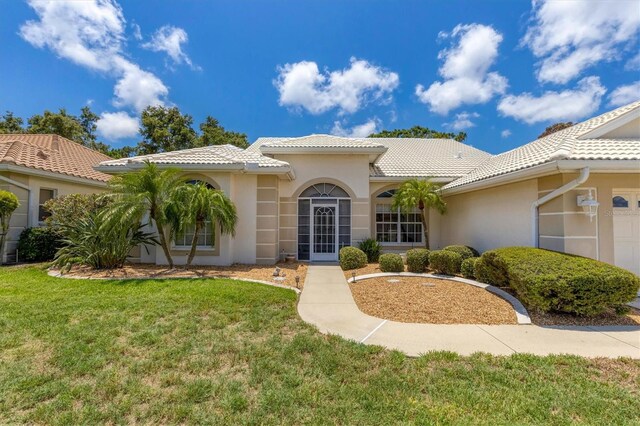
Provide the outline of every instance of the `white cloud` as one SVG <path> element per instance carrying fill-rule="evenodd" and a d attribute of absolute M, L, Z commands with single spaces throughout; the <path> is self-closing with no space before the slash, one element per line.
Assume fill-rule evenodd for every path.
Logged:
<path fill-rule="evenodd" d="M 133 36 L 136 40 L 141 41 L 143 38 L 141 30 L 141 27 L 135 22 L 131 24 L 131 25 L 133 32 Z"/>
<path fill-rule="evenodd" d="M 509 95 L 504 97 L 498 105 L 498 109 L 502 114 L 530 124 L 546 121 L 574 121 L 594 113 L 598 108 L 606 89 L 601 85 L 598 77 L 591 76 L 580 80 L 576 88 L 559 91 L 547 91 L 541 97 L 536 97 L 529 93 L 524 93 L 520 95 Z"/>
<path fill-rule="evenodd" d="M 506 138 L 510 137 L 512 133 L 509 129 L 506 129 L 501 132 L 501 136 L 502 138 Z"/>
<path fill-rule="evenodd" d="M 628 104 L 632 102 L 640 100 L 640 80 L 633 83 L 626 85 L 620 86 L 611 92 L 609 96 L 609 105 L 614 106 L 620 106 Z"/>
<path fill-rule="evenodd" d="M 371 64 L 367 61 L 351 58 L 349 67 L 342 70 L 321 73 L 316 62 L 304 61 L 291 64 L 286 64 L 278 69 L 279 74 L 274 83 L 280 94 L 279 103 L 282 106 L 305 109 L 312 114 L 319 114 L 338 107 L 340 113 L 354 113 L 367 104 L 373 102 L 386 102 L 390 100 L 391 94 L 397 87 L 399 83 L 398 74 Z"/>
<path fill-rule="evenodd" d="M 112 0 L 72 1 L 67 2 L 59 1 L 46 2 L 30 0 L 29 4 L 37 14 L 39 20 L 29 20 L 20 27 L 20 35 L 32 45 L 41 48 L 47 47 L 62 58 L 69 60 L 79 65 L 95 71 L 103 72 L 117 79 L 114 91 L 115 96 L 114 105 L 121 107 L 132 107 L 139 111 L 150 105 L 163 104 L 169 90 L 157 76 L 147 71 L 141 70 L 140 66 L 128 59 L 123 51 L 124 32 L 126 22 L 120 6 Z"/>
<path fill-rule="evenodd" d="M 540 59 L 536 76 L 540 82 L 566 83 L 579 75 L 586 69 L 602 61 L 610 61 L 618 58 L 625 45 L 634 41 L 640 28 L 640 14 L 637 0 L 595 1 L 571 1 L 533 0 L 533 21 L 522 41 L 523 45 L 528 46 L 536 57 Z"/>
<path fill-rule="evenodd" d="M 628 60 L 624 68 L 628 71 L 635 71 L 640 70 L 640 52 L 638 52 L 635 56 Z"/>
<path fill-rule="evenodd" d="M 366 122 L 362 124 L 354 126 L 350 128 L 344 128 L 340 121 L 335 121 L 332 129 L 331 134 L 344 137 L 365 138 L 371 134 L 379 131 L 381 125 L 381 121 L 376 117 L 370 119 Z"/>
<path fill-rule="evenodd" d="M 468 113 L 470 112 L 463 112 L 456 114 L 455 120 L 451 123 L 444 123 L 449 127 L 450 127 L 454 130 L 459 131 L 470 128 L 475 126 L 475 123 L 472 122 L 472 119 L 479 117 L 479 114 L 474 112 Z"/>
<path fill-rule="evenodd" d="M 110 113 L 106 112 L 101 114 L 99 119 L 96 124 L 98 133 L 108 140 L 116 140 L 124 138 L 128 138 L 138 135 L 139 123 L 137 118 L 131 116 L 125 112 L 121 111 L 119 112 Z"/>
<path fill-rule="evenodd" d="M 431 111 L 444 115 L 450 111 L 464 104 L 477 104 L 486 103 L 497 94 L 502 94 L 506 90 L 508 83 L 506 78 L 496 72 L 488 72 L 498 56 L 498 47 L 504 37 L 490 26 L 476 24 L 456 26 L 451 34 L 441 33 L 439 37 L 444 38 L 451 38 L 455 44 L 439 53 L 438 58 L 445 61 L 439 70 L 440 75 L 444 78 L 444 82 L 436 81 L 427 88 L 420 84 L 416 86 L 415 92 L 420 102 L 428 104 Z"/>
<path fill-rule="evenodd" d="M 195 68 L 190 58 L 182 49 L 182 45 L 188 43 L 188 36 L 185 30 L 181 28 L 168 25 L 165 25 L 156 31 L 149 42 L 142 44 L 142 47 L 157 52 L 165 52 L 172 60 L 176 64 L 180 64 L 185 63 L 191 67 Z"/>

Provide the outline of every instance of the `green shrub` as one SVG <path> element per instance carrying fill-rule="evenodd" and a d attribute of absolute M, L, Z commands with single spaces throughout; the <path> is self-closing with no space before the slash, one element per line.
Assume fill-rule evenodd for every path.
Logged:
<path fill-rule="evenodd" d="M 451 245 L 444 248 L 443 250 L 451 251 L 460 254 L 463 260 L 474 257 L 478 257 L 479 255 L 478 251 L 471 247 L 462 245 Z"/>
<path fill-rule="evenodd" d="M 471 279 L 475 279 L 475 268 L 476 264 L 480 257 L 472 257 L 463 260 L 461 266 L 460 270 L 463 277 Z"/>
<path fill-rule="evenodd" d="M 110 269 L 122 267 L 129 256 L 132 249 L 140 245 L 146 245 L 159 244 L 152 234 L 141 231 L 144 226 L 140 224 L 129 226 L 106 222 L 101 215 L 91 214 L 72 225 L 66 225 L 61 228 L 63 236 L 63 247 L 57 252 L 53 265 L 64 271 L 68 270 L 74 265 L 85 265 L 97 269 Z"/>
<path fill-rule="evenodd" d="M 0 189 L 0 264 L 4 263 L 4 254 L 6 241 L 10 225 L 10 220 L 13 213 L 20 205 L 18 198 L 14 193 Z"/>
<path fill-rule="evenodd" d="M 340 265 L 343 270 L 349 270 L 361 268 L 367 265 L 367 255 L 361 250 L 355 247 L 343 247 L 339 253 L 339 261 Z"/>
<path fill-rule="evenodd" d="M 454 275 L 460 272 L 461 264 L 463 259 L 461 255 L 453 251 L 445 250 L 438 250 L 434 251 L 431 251 L 429 255 L 429 263 L 431 269 L 438 273 L 449 275 Z"/>
<path fill-rule="evenodd" d="M 619 311 L 622 306 L 635 298 L 640 286 L 640 279 L 629 271 L 595 260 L 578 256 L 528 247 L 508 247 L 489 251 L 483 254 L 476 266 L 476 275 L 480 281 L 501 286 L 509 285 L 517 294 L 521 301 L 529 307 L 547 311 L 554 311 L 572 313 L 580 315 L 597 315 L 611 309 Z"/>
<path fill-rule="evenodd" d="M 379 259 L 379 264 L 381 272 L 394 272 L 398 273 L 400 272 L 404 272 L 404 263 L 401 256 L 399 254 L 391 253 L 382 254 Z"/>
<path fill-rule="evenodd" d="M 44 207 L 51 215 L 45 219 L 46 223 L 54 228 L 70 226 L 87 217 L 92 214 L 97 214 L 100 210 L 109 205 L 110 201 L 108 197 L 106 197 L 101 194 L 80 194 L 76 193 L 67 195 L 60 196 L 45 202 Z"/>
<path fill-rule="evenodd" d="M 18 245 L 18 256 L 20 261 L 33 262 L 41 262 L 53 260 L 57 251 L 62 247 L 62 235 L 51 227 L 34 227 L 24 229 L 20 235 Z"/>
<path fill-rule="evenodd" d="M 426 249 L 412 249 L 407 251 L 406 258 L 407 268 L 409 272 L 422 273 L 426 270 L 429 265 L 429 255 L 430 251 Z"/>
<path fill-rule="evenodd" d="M 381 254 L 382 248 L 381 244 L 376 240 L 372 238 L 367 239 L 359 243 L 359 249 L 363 251 L 366 254 L 368 262 L 371 263 L 378 262 L 380 254 Z"/>

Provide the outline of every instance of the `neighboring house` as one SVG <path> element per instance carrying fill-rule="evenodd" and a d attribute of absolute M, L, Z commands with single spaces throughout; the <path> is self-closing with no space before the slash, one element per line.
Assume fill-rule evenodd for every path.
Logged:
<path fill-rule="evenodd" d="M 450 211 L 442 216 L 433 211 L 429 213 L 430 243 L 433 249 L 452 244 L 468 244 L 482 251 L 497 247 L 513 245 L 537 246 L 596 258 L 640 272 L 640 102 L 635 102 L 500 155 L 494 156 L 465 144 L 445 139 L 363 139 L 316 135 L 294 138 L 260 138 L 246 150 L 227 145 L 207 147 L 103 162 L 96 169 L 111 174 L 138 169 L 147 160 L 162 166 L 182 168 L 191 179 L 204 181 L 228 194 L 238 207 L 239 223 L 235 238 L 221 236 L 212 229 L 198 252 L 195 264 L 274 263 L 285 254 L 295 255 L 299 260 L 336 261 L 340 246 L 354 245 L 368 237 L 376 238 L 389 251 L 401 251 L 423 245 L 422 226 L 417 212 L 401 213 L 390 208 L 393 191 L 403 181 L 411 177 L 429 178 L 444 185 L 442 190 Z M 184 262 L 187 247 L 184 238 L 173 246 L 176 262 Z M 142 261 L 166 263 L 161 250 L 155 250 Z"/>
<path fill-rule="evenodd" d="M 49 134 L 0 134 L 0 189 L 11 191 L 17 195 L 21 205 L 11 218 L 9 237 L 6 250 L 6 259 L 14 261 L 18 238 L 23 229 L 42 225 L 44 219 L 48 214 L 41 206 L 49 199 L 72 193 L 94 193 L 103 191 L 110 176 L 95 170 L 93 166 L 111 158 L 60 136 Z"/>

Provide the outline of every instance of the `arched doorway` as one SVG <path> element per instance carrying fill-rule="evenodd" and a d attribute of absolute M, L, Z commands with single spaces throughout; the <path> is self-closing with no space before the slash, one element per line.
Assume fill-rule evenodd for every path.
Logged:
<path fill-rule="evenodd" d="M 351 201 L 348 193 L 342 188 L 337 185 L 329 183 L 319 183 L 310 186 L 301 193 L 298 199 L 298 256 L 299 260 L 322 261 L 337 261 L 340 248 L 351 245 Z"/>

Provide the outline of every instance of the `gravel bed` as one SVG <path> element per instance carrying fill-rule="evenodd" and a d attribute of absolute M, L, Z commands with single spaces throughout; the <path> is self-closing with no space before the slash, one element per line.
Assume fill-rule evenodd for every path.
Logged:
<path fill-rule="evenodd" d="M 63 275 L 73 277 L 122 279 L 127 278 L 205 278 L 209 277 L 224 278 L 244 278 L 271 282 L 294 287 L 296 286 L 295 279 L 296 275 L 300 276 L 299 288 L 303 287 L 307 271 L 307 264 L 298 262 L 282 262 L 275 265 L 252 265 L 236 264 L 229 266 L 193 266 L 188 269 L 178 266 L 171 270 L 165 266 L 150 264 L 127 264 L 122 268 L 110 270 L 95 270 L 85 267 L 75 267 L 69 272 Z M 273 273 L 276 266 L 281 269 L 280 275 L 285 274 L 284 280 L 274 280 Z"/>
<path fill-rule="evenodd" d="M 400 277 L 384 277 L 363 280 L 350 284 L 351 291 L 360 310 L 367 314 L 380 318 L 409 323 L 458 324 L 517 324 L 515 312 L 510 304 L 504 300 L 483 289 L 457 282 L 428 278 Z"/>

